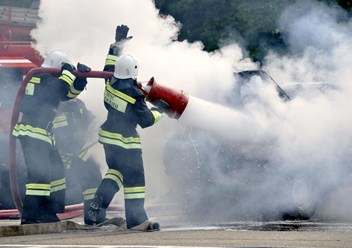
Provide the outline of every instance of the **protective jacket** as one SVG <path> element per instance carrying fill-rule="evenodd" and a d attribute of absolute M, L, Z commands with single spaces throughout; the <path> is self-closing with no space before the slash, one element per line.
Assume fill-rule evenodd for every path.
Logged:
<path fill-rule="evenodd" d="M 104 103 L 105 107 L 108 111 L 107 119 L 101 127 L 99 134 L 99 140 L 101 143 L 112 144 L 122 147 L 126 149 L 141 148 L 139 135 L 136 129 L 138 125 L 143 128 L 148 127 L 159 121 L 163 114 L 156 110 L 150 110 L 146 104 L 144 95 L 138 87 L 137 81 L 131 78 L 127 79 L 118 79 L 113 77 L 106 81 L 104 96 Z M 108 59 L 104 69 L 104 71 L 114 71 L 114 66 L 117 56 L 108 55 Z"/>

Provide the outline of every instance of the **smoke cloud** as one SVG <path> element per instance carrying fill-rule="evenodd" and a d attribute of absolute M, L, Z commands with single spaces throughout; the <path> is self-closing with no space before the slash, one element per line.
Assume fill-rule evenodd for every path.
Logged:
<path fill-rule="evenodd" d="M 352 120 L 348 109 L 351 104 L 351 86 L 350 82 L 351 76 L 350 67 L 352 60 L 346 55 L 351 48 L 352 27 L 351 21 L 342 9 L 325 5 L 314 1 L 309 1 L 304 3 L 300 2 L 287 8 L 281 17 L 280 24 L 283 30 L 287 30 L 287 42 L 290 46 L 291 54 L 284 56 L 279 56 L 274 53 L 269 55 L 264 69 L 274 76 L 278 82 L 287 83 L 288 89 L 295 82 L 301 82 L 302 86 L 306 90 L 287 105 L 285 117 L 286 124 L 283 128 L 279 140 L 280 145 L 278 151 L 284 161 L 285 166 L 292 167 L 301 166 L 311 179 L 321 182 L 314 187 L 321 189 L 332 187 L 339 189 L 339 196 L 335 195 L 330 203 L 327 199 L 322 205 L 322 210 L 316 214 L 324 218 L 339 218 L 343 220 L 351 219 L 352 215 L 348 212 L 352 202 L 344 199 L 350 192 L 350 179 L 347 175 L 351 172 L 351 128 L 349 124 Z M 324 90 L 324 83 L 329 83 L 332 87 L 340 90 Z M 344 202 L 343 206 L 333 207 L 334 202 Z M 319 84 L 320 90 L 316 89 Z"/>
<path fill-rule="evenodd" d="M 114 42 L 114 35 L 116 26 L 122 24 L 128 25 L 130 29 L 129 35 L 133 36 L 132 40 L 126 44 L 125 51 L 131 53 L 137 58 L 140 65 L 138 81 L 147 82 L 153 75 L 159 83 L 179 89 L 183 89 L 190 94 L 211 100 L 215 100 L 220 97 L 222 92 L 232 85 L 233 79 L 232 75 L 234 64 L 240 65 L 242 58 L 242 52 L 237 45 L 229 46 L 214 54 L 202 52 L 202 43 L 172 42 L 173 37 L 178 34 L 179 26 L 171 17 L 160 18 L 152 1 L 147 0 L 139 1 L 105 1 L 103 5 L 98 1 L 63 1 L 59 3 L 47 1 L 41 1 L 39 13 L 42 21 L 32 33 L 33 38 L 37 41 L 36 48 L 44 55 L 54 49 L 62 49 L 69 52 L 73 59 L 91 66 L 93 70 L 102 70 L 109 45 Z M 146 172 L 157 170 L 157 173 L 149 173 L 156 175 L 164 170 L 160 168 L 162 153 L 162 144 L 178 122 L 165 119 L 158 126 L 142 131 L 144 149 L 146 157 Z M 103 91 L 104 87 L 103 80 L 90 79 L 86 91 L 80 96 L 86 103 L 98 116 L 102 122 L 107 115 L 103 106 Z M 255 64 L 246 60 L 245 66 L 255 67 Z M 161 136 L 160 129 L 165 130 L 165 134 Z M 165 187 L 155 187 L 161 190 Z"/>
<path fill-rule="evenodd" d="M 124 51 L 131 53 L 138 59 L 140 67 L 138 80 L 144 82 L 154 76 L 158 83 L 187 92 L 192 97 L 184 116 L 178 121 L 166 118 L 151 128 L 141 130 L 147 187 L 147 205 L 156 202 L 179 202 L 183 210 L 190 214 L 186 218 L 197 217 L 203 221 L 266 219 L 262 216 L 277 217 L 277 209 L 289 208 L 286 198 L 292 184 L 287 185 L 288 178 L 297 175 L 314 183 L 314 195 L 318 196 L 328 188 L 347 185 L 351 179 L 341 178 L 346 172 L 350 172 L 351 152 L 352 117 L 349 113 L 352 89 L 349 82 L 351 59 L 347 54 L 351 49 L 351 22 L 342 10 L 312 1 L 292 5 L 282 14 L 280 22 L 283 30 L 287 30 L 287 42 L 290 46 L 290 53 L 282 57 L 274 52 L 269 54 L 263 67 L 275 80 L 289 89 L 295 83 L 300 83 L 305 90 L 313 82 L 327 82 L 337 86 L 339 90 L 324 92 L 315 89 L 301 92 L 290 101 L 285 102 L 276 95 L 273 85 L 263 85 L 260 77 L 252 77 L 247 87 L 236 84 L 235 71 L 258 69 L 258 65 L 246 58 L 236 41 L 214 53 L 203 52 L 201 43 L 176 42 L 172 41 L 181 26 L 171 17 L 160 18 L 152 0 L 113 0 L 105 1 L 63 0 L 59 1 L 41 1 L 39 13 L 42 21 L 32 33 L 37 42 L 36 48 L 44 55 L 52 49 L 62 49 L 68 51 L 75 60 L 91 66 L 93 70 L 102 70 L 109 45 L 114 42 L 115 26 L 122 24 L 128 25 L 133 39 L 126 43 Z M 101 124 L 107 115 L 103 105 L 104 81 L 90 79 L 86 90 L 80 97 L 97 116 Z M 317 214 L 324 218 L 352 218 L 351 214 L 347 212 L 352 203 L 345 199 L 346 190 L 339 188 L 339 192 Z M 339 206 L 338 213 L 332 203 L 344 199 L 345 206 Z M 101 150 L 96 153 L 101 157 L 102 170 L 106 169 Z"/>

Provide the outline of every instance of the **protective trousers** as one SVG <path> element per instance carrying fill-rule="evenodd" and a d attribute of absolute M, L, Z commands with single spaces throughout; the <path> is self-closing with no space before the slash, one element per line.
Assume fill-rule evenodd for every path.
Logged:
<path fill-rule="evenodd" d="M 23 204 L 22 219 L 31 220 L 41 220 L 44 222 L 49 222 L 54 221 L 56 217 L 56 213 L 60 213 L 64 212 L 65 204 L 65 190 L 66 188 L 64 167 L 60 156 L 55 146 L 54 146 L 47 142 L 26 136 L 21 136 L 20 141 L 27 170 L 27 181 L 25 198 Z"/>
<path fill-rule="evenodd" d="M 109 168 L 100 185 L 99 186 L 95 197 L 102 199 L 102 208 L 107 208 L 111 202 L 114 196 L 122 187 L 124 188 L 125 210 L 125 214 L 128 228 L 141 224 L 148 219 L 147 215 L 144 208 L 145 192 L 145 180 L 142 156 L 142 149 L 127 149 L 114 145 L 104 144 L 104 148 L 107 164 Z"/>
<path fill-rule="evenodd" d="M 67 157 L 62 159 L 66 168 L 66 182 L 67 186 L 66 195 L 66 204 L 76 204 L 82 202 L 82 200 L 91 200 L 96 192 L 97 188 L 100 183 L 102 179 L 101 173 L 98 165 L 93 158 L 90 158 L 85 161 L 77 157 L 71 158 L 69 164 L 67 162 Z"/>

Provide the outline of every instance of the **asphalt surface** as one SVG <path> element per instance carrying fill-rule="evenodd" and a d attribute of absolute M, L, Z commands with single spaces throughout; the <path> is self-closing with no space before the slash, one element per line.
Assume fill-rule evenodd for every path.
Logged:
<path fill-rule="evenodd" d="M 58 233 L 12 236 L 0 237 L 0 247 L 68 247 L 153 247 L 268 247 L 318 247 L 322 248 L 327 247 L 352 247 L 352 222 L 343 223 L 312 221 L 258 222 L 238 222 L 219 225 L 197 226 L 190 226 L 170 225 L 170 222 L 164 219 L 161 223 L 163 229 L 159 232 L 133 232 L 119 229 L 115 226 L 110 225 L 90 230 L 65 230 Z M 19 226 L 19 220 L 0 220 L 0 227 Z M 78 223 L 82 223 L 82 218 L 76 218 L 72 220 Z"/>

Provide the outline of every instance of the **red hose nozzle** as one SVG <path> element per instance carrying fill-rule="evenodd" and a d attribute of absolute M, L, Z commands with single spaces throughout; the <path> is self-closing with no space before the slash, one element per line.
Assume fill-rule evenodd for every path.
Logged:
<path fill-rule="evenodd" d="M 177 119 L 181 116 L 187 105 L 189 100 L 189 96 L 183 91 L 176 90 L 162 85 L 157 84 L 153 76 L 149 81 L 146 86 L 142 87 L 142 90 L 146 96 L 148 101 L 152 103 L 156 101 L 161 99 L 165 101 L 169 104 L 169 108 L 166 112 L 169 117 Z"/>

